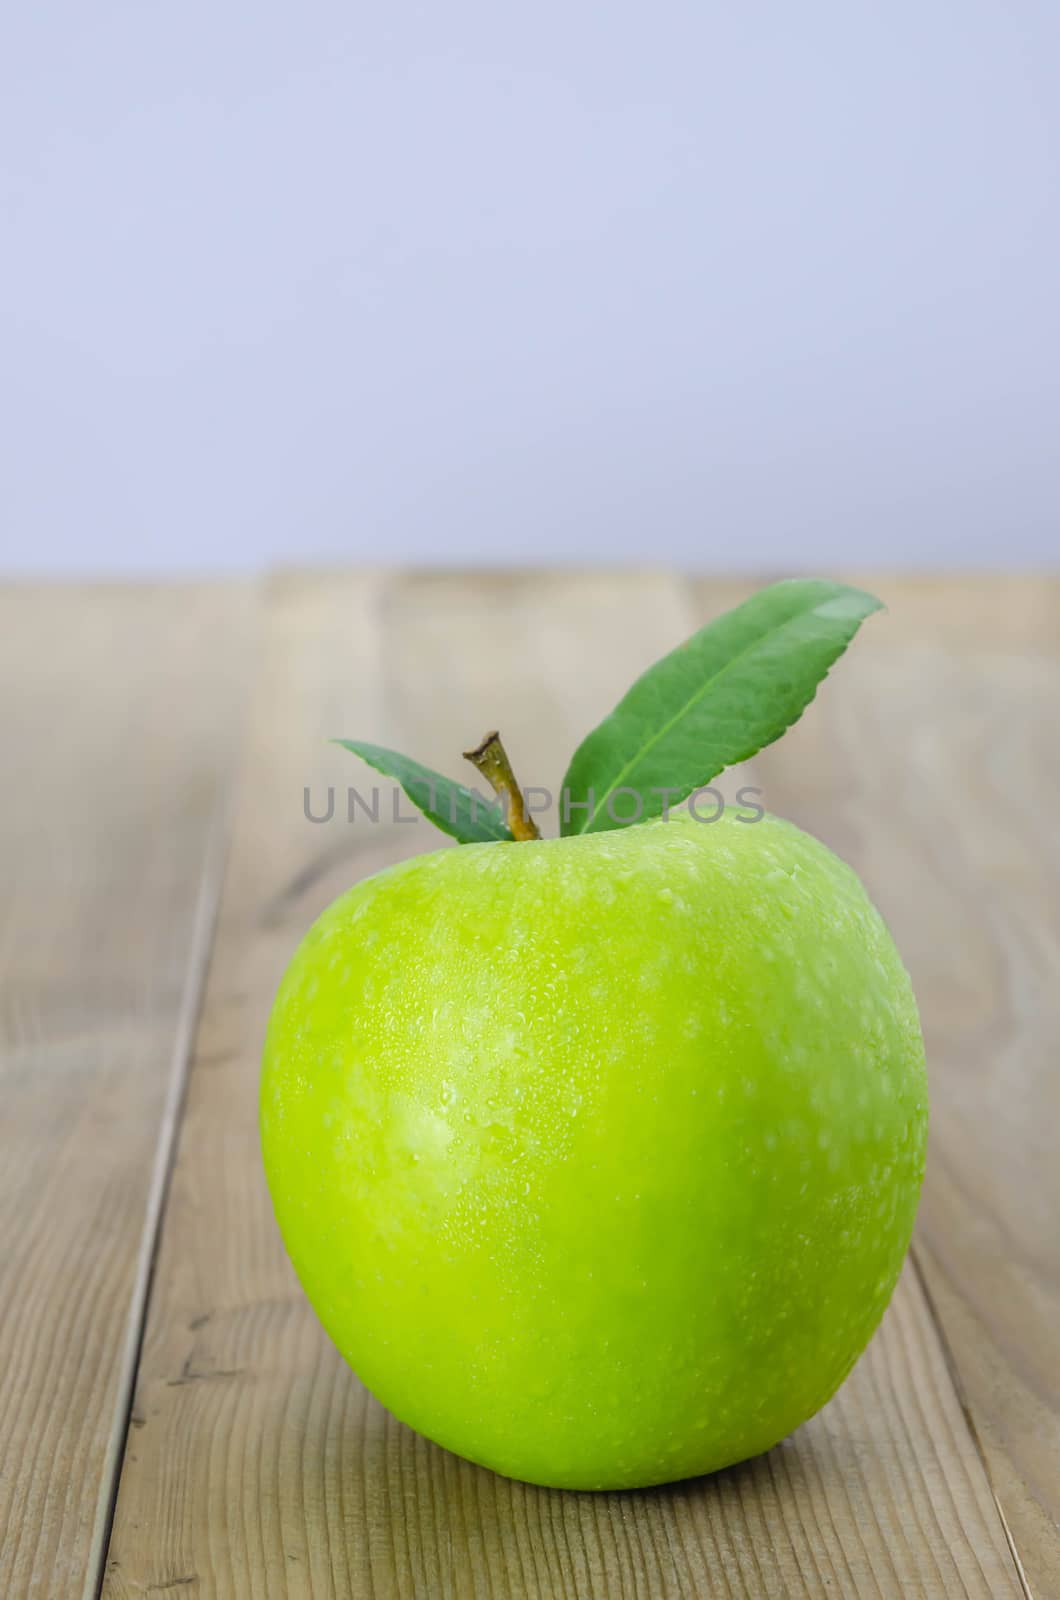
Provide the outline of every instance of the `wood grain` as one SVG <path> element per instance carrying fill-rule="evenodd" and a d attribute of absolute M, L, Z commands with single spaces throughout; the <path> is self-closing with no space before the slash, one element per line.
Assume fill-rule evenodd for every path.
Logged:
<path fill-rule="evenodd" d="M 1044 579 L 887 580 L 863 579 L 889 603 L 890 616 L 874 620 L 804 722 L 759 760 L 768 804 L 820 835 L 858 868 L 890 924 L 916 981 L 928 1050 L 932 1108 L 931 1146 L 916 1244 L 917 1259 L 1000 1504 L 1035 1595 L 1060 1595 L 1060 1170 L 1054 1153 L 1060 1122 L 1060 837 L 1055 826 L 1060 796 L 1060 582 Z M 713 605 L 712 587 L 703 586 L 701 609 Z"/>
<path fill-rule="evenodd" d="M 908 1271 L 877 1339 L 835 1402 L 769 1456 L 715 1477 L 642 1494 L 570 1495 L 510 1483 L 447 1454 L 398 1425 L 365 1392 L 328 1344 L 285 1262 L 260 1172 L 255 1089 L 262 1032 L 272 993 L 296 940 L 327 901 L 362 874 L 436 841 L 424 826 L 345 824 L 340 797 L 355 775 L 347 755 L 320 742 L 334 733 L 386 739 L 457 774 L 451 753 L 498 721 L 524 781 L 558 782 L 566 752 L 641 666 L 683 633 L 717 596 L 660 575 L 393 579 L 374 575 L 284 581 L 273 589 L 220 918 L 160 1248 L 103 1592 L 114 1600 L 150 1593 L 234 1597 L 586 1597 L 1018 1596 L 1022 1589 L 997 1506 L 918 1275 Z M 302 787 L 338 789 L 337 818 L 318 826 L 302 816 Z M 842 763 L 817 724 L 815 751 L 825 785 Z M 888 725 L 891 765 L 900 759 L 905 736 Z M 905 693 L 931 698 L 921 674 Z"/>
<path fill-rule="evenodd" d="M 206 956 L 209 916 L 219 887 L 221 799 L 236 725 L 237 676 L 244 663 L 249 599 L 241 589 L 19 588 L 0 589 L 0 742 L 5 766 L 0 808 L 3 890 L 0 915 L 0 1593 L 7 1597 L 95 1594 L 115 1478 L 122 1450 L 150 1256 L 179 1082 L 193 1021 L 196 977 Z"/>

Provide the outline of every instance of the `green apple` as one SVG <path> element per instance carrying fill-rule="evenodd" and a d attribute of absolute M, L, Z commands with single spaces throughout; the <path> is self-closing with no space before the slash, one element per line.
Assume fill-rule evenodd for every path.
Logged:
<path fill-rule="evenodd" d="M 730 812 L 710 826 L 687 815 L 552 840 L 471 844 L 417 857 L 357 885 L 321 915 L 298 950 L 280 987 L 268 1030 L 261 1090 L 263 1153 L 275 1211 L 294 1266 L 327 1331 L 366 1385 L 398 1417 L 440 1444 L 512 1477 L 580 1490 L 641 1486 L 711 1471 L 765 1450 L 818 1411 L 853 1367 L 886 1307 L 908 1246 L 923 1172 L 927 1114 L 924 1057 L 913 992 L 890 936 L 853 872 L 815 839 L 771 815 L 749 823 Z"/>

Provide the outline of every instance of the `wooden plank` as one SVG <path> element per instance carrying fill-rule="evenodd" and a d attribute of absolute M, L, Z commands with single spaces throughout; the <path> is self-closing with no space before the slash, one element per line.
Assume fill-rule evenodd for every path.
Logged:
<path fill-rule="evenodd" d="M 715 1477 L 641 1494 L 569 1495 L 511 1483 L 451 1456 L 401 1427 L 369 1397 L 326 1341 L 281 1251 L 259 1165 L 255 1092 L 263 1024 L 273 991 L 297 938 L 324 904 L 356 878 L 407 851 L 436 845 L 426 828 L 307 823 L 301 813 L 301 787 L 351 782 L 348 758 L 319 742 L 334 732 L 389 739 L 458 773 L 451 752 L 499 721 L 526 781 L 558 782 L 566 752 L 638 669 L 692 626 L 693 606 L 685 586 L 661 576 L 289 580 L 275 590 L 216 942 L 163 1234 L 106 1577 L 110 1600 L 170 1591 L 205 1596 L 543 1597 L 798 1596 L 1019 1595 L 1019 1582 L 998 1514 L 916 1277 L 907 1276 L 872 1351 L 827 1411 L 767 1457 Z"/>
<path fill-rule="evenodd" d="M 818 833 L 858 868 L 894 931 L 917 987 L 927 1041 L 933 1118 L 927 1175 L 915 1253 L 997 1495 L 1033 1594 L 1060 1595 L 1060 1375 L 1056 1357 L 1060 1309 L 1060 1172 L 1054 1150 L 1060 1119 L 1060 988 L 1060 849 L 1055 820 L 1060 808 L 1060 665 L 1060 581 L 992 575 L 978 578 L 858 579 L 888 602 L 889 614 L 872 622 L 804 722 L 758 762 L 768 804 Z M 710 610 L 716 597 L 708 582 L 699 593 L 701 611 Z"/>
<path fill-rule="evenodd" d="M 219 877 L 219 812 L 236 727 L 238 672 L 245 656 L 248 597 L 241 588 L 15 587 L 0 588 L 0 742 L 5 766 L 0 805 L 0 1096 L 0 1593 L 6 1596 L 94 1594 L 120 1456 L 172 1122 Z"/>

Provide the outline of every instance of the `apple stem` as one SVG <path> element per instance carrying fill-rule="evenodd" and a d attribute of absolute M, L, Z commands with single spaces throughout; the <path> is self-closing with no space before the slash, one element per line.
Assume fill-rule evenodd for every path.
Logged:
<path fill-rule="evenodd" d="M 463 753 L 465 758 L 486 778 L 495 792 L 505 803 L 508 825 L 515 840 L 520 841 L 540 839 L 540 831 L 526 810 L 523 796 L 498 732 L 493 731 L 486 734 L 478 746 Z"/>

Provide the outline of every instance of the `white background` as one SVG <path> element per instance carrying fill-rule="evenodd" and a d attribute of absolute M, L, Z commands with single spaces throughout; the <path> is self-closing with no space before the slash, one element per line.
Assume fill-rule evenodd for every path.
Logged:
<path fill-rule="evenodd" d="M 0 569 L 126 571 L 244 568 L 275 560 L 670 560 L 688 567 L 802 568 L 860 564 L 1052 565 L 1060 554 L 1060 7 L 1055 0 L 755 0 L 573 3 L 209 0 L 8 4 L 0 30 L 0 338 Z"/>

